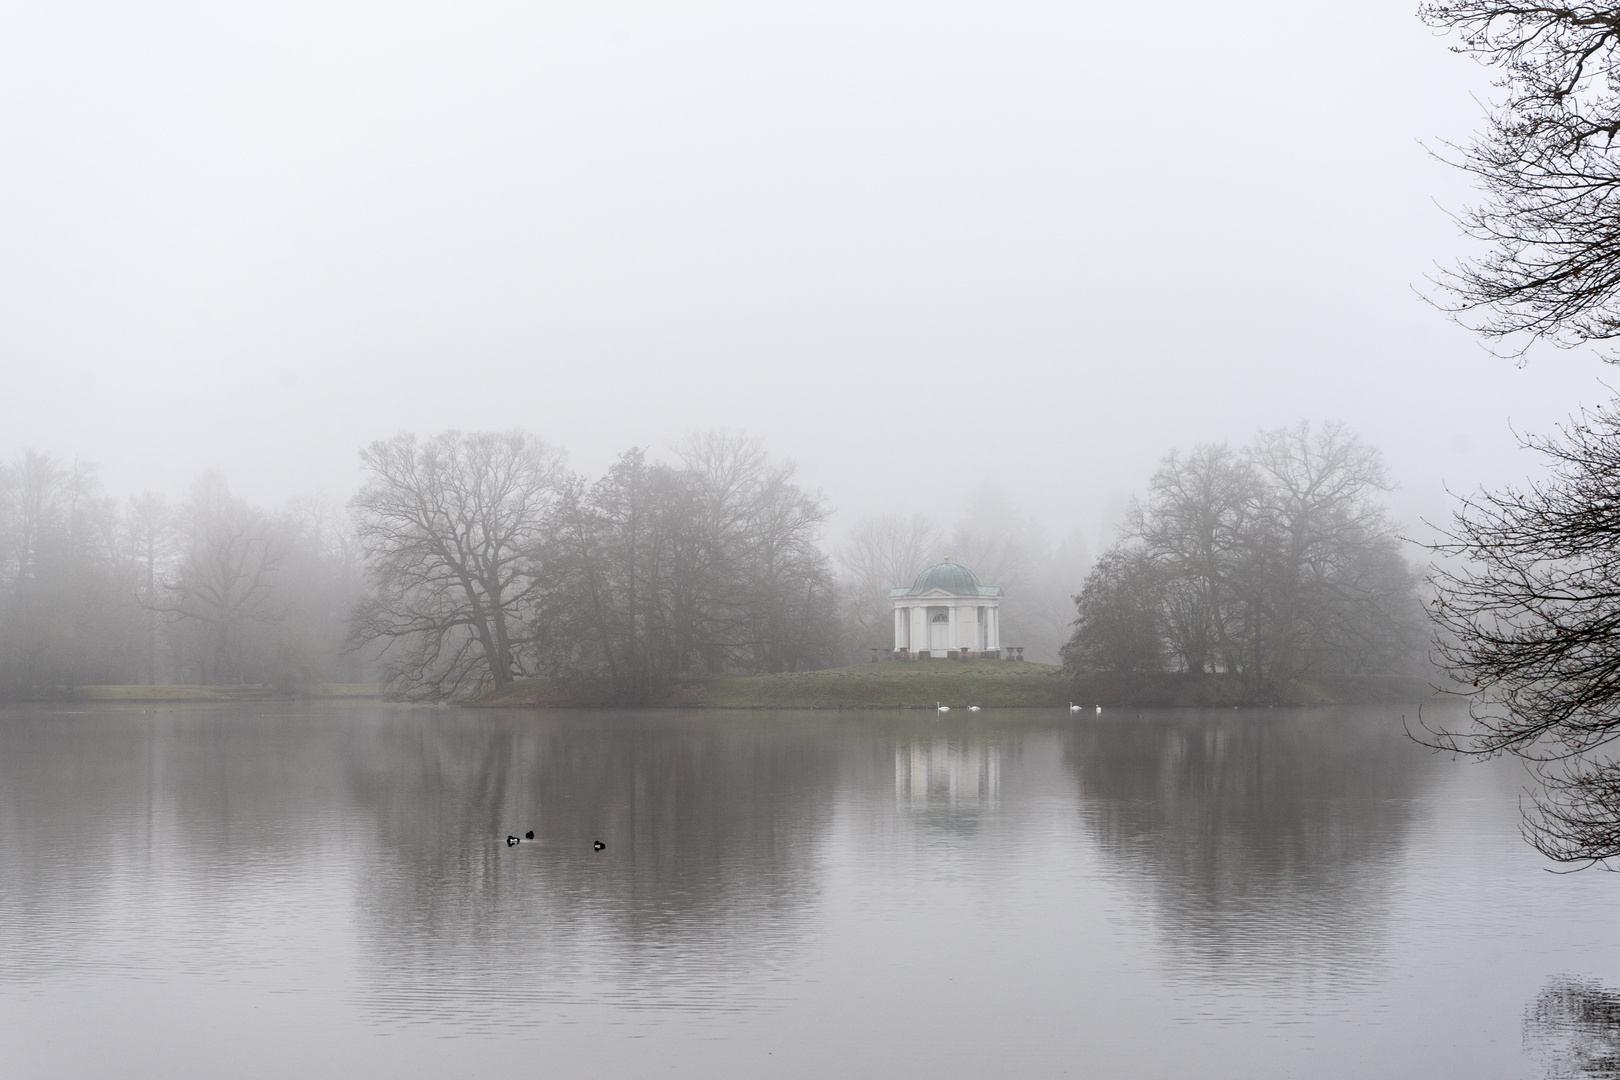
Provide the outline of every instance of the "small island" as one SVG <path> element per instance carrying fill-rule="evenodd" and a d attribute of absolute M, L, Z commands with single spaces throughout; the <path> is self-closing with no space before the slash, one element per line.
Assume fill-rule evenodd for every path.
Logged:
<path fill-rule="evenodd" d="M 1081 672 L 1020 659 L 1022 650 L 1001 646 L 999 610 L 1003 589 L 982 584 L 972 570 L 947 559 L 920 572 L 911 585 L 890 590 L 894 619 L 894 649 L 873 648 L 873 662 L 822 670 L 760 674 L 690 674 L 671 677 L 649 688 L 639 699 L 629 699 L 607 678 L 554 678 L 518 680 L 478 698 L 475 706 L 506 708 L 572 708 L 635 705 L 677 708 L 862 710 L 867 709 L 935 709 L 940 703 L 959 708 L 976 705 L 984 709 L 1152 706 L 1215 707 L 1408 702 L 1432 697 L 1436 691 L 1423 679 L 1398 676 L 1330 676 L 1294 679 L 1286 686 L 1257 689 L 1235 675 L 1185 672 Z"/>

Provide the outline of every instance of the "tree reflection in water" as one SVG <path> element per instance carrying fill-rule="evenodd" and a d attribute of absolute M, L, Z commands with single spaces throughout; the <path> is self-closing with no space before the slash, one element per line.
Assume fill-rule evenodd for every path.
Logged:
<path fill-rule="evenodd" d="M 492 1005 L 559 1001 L 563 992 L 621 1006 L 731 1009 L 756 1006 L 769 997 L 768 985 L 798 948 L 816 891 L 814 860 L 838 766 L 827 739 L 799 738 L 772 726 L 686 724 L 670 713 L 496 715 L 460 712 L 431 725 L 371 725 L 344 748 L 350 792 L 377 831 L 370 863 L 361 878 L 363 939 L 374 973 L 368 1004 L 383 1014 L 410 1020 Z M 509 849 L 502 838 L 533 828 L 537 838 Z"/>
<path fill-rule="evenodd" d="M 190 972 L 220 973 L 247 961 L 262 933 L 283 946 L 296 915 L 290 899 L 320 868 L 341 825 L 332 808 L 331 717 L 277 702 L 268 722 L 261 707 L 16 707 L 0 711 L 0 973 L 0 982 L 66 973 L 143 973 L 165 963 Z"/>
<path fill-rule="evenodd" d="M 1149 898 L 1169 966 L 1224 984 L 1336 993 L 1370 978 L 1379 962 L 1390 905 L 1388 890 L 1431 758 L 1403 736 L 1399 721 L 1385 710 L 1276 710 L 1216 712 L 1158 711 L 1086 722 L 1074 728 L 1065 748 L 1065 760 L 1078 779 L 1084 820 L 1113 869 Z"/>
<path fill-rule="evenodd" d="M 1544 1064 L 1547 1080 L 1613 1080 L 1620 1077 L 1620 993 L 1594 982 L 1569 975 L 1554 980 L 1528 1007 L 1524 1023 L 1525 1047 Z"/>

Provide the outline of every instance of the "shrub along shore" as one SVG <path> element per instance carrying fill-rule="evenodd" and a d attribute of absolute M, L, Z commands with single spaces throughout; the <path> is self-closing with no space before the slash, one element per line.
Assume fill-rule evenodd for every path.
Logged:
<path fill-rule="evenodd" d="M 1106 707 L 1304 705 L 1413 702 L 1435 697 L 1435 689 L 1424 679 L 1401 676 L 1339 676 L 1297 680 L 1288 686 L 1257 693 L 1232 676 L 1159 673 L 1134 676 L 1103 674 L 1072 676 L 1059 667 L 1030 662 L 925 660 L 868 664 L 818 671 L 761 675 L 686 676 L 669 681 L 637 699 L 618 692 L 604 679 L 525 679 L 471 703 L 482 708 L 558 708 L 642 706 L 685 708 L 761 709 L 861 709 L 934 708 L 937 702 L 959 708 L 974 705 L 989 708 L 1053 708 L 1075 704 Z"/>

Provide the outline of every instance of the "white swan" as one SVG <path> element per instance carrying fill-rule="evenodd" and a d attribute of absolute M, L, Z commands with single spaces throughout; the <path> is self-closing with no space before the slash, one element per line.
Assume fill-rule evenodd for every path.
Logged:
<path fill-rule="evenodd" d="M 979 706 L 974 705 L 969 707 L 968 711 L 974 713 L 981 711 Z"/>
<path fill-rule="evenodd" d="M 1100 715 L 1102 711 L 1102 707 L 1098 704 L 1095 709 L 1095 714 Z"/>
<path fill-rule="evenodd" d="M 950 712 L 950 707 L 942 705 L 936 701 L 937 712 L 942 713 Z"/>
<path fill-rule="evenodd" d="M 1071 702 L 1069 704 L 1069 711 L 1072 713 L 1077 713 L 1082 711 L 1081 707 Z"/>

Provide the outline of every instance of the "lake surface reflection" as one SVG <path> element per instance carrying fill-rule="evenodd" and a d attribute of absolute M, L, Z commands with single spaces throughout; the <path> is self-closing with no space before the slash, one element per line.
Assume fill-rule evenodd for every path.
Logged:
<path fill-rule="evenodd" d="M 1552 875 L 1517 836 L 1521 770 L 1436 758 L 1404 739 L 1400 708 L 1124 713 L 1074 720 L 1065 714 L 583 712 L 505 713 L 350 704 L 275 707 L 13 708 L 0 712 L 0 1048 L 7 1076 L 561 1075 L 848 1076 L 1620 1076 L 1620 955 L 1610 917 L 1620 878 Z"/>

